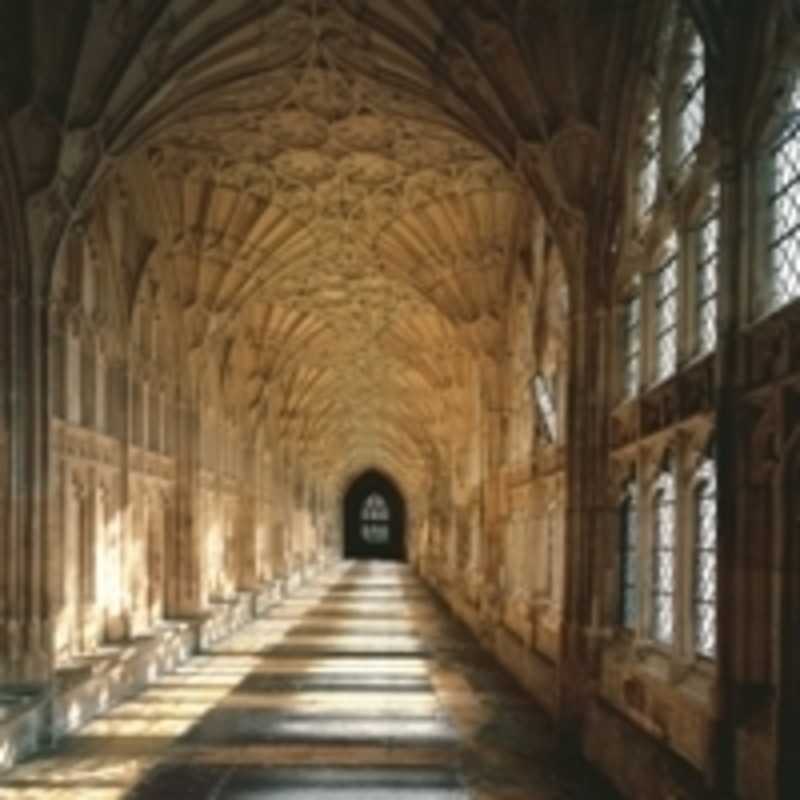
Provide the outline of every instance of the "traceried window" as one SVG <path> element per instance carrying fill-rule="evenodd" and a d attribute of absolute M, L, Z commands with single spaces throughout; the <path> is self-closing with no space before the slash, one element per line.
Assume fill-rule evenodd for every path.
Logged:
<path fill-rule="evenodd" d="M 655 640 L 662 644 L 669 645 L 673 642 L 675 622 L 676 543 L 676 505 L 675 480 L 671 465 L 667 464 L 657 482 L 653 500 L 653 525 L 652 558 L 653 579 L 652 588 L 652 633 Z"/>
<path fill-rule="evenodd" d="M 717 563 L 717 503 L 715 465 L 713 458 L 705 458 L 697 471 L 694 495 L 694 520 L 693 609 L 694 647 L 698 655 L 707 658 L 714 658 L 716 654 Z"/>
<path fill-rule="evenodd" d="M 655 353 L 655 373 L 654 378 L 657 383 L 673 374 L 677 366 L 678 326 L 678 251 L 677 236 L 673 233 L 668 240 L 663 260 L 655 275 Z"/>
<path fill-rule="evenodd" d="M 361 537 L 368 543 L 374 545 L 382 545 L 388 543 L 390 536 L 390 510 L 384 497 L 374 491 L 367 497 L 362 506 L 360 515 L 361 521 Z"/>
<path fill-rule="evenodd" d="M 680 103 L 678 114 L 677 160 L 679 165 L 683 165 L 695 152 L 702 136 L 705 114 L 705 79 L 704 50 L 701 38 L 694 32 L 688 50 L 688 64 L 682 81 Z"/>
<path fill-rule="evenodd" d="M 645 214 L 651 209 L 655 202 L 658 188 L 661 151 L 661 116 L 659 107 L 656 105 L 649 113 L 645 120 L 643 134 L 641 163 L 639 172 L 637 189 L 639 210 L 640 214 Z"/>
<path fill-rule="evenodd" d="M 624 302 L 623 311 L 622 333 L 623 361 L 623 373 L 622 377 L 624 394 L 626 398 L 636 397 L 639 389 L 641 366 L 641 300 L 638 293 L 638 285 L 636 286 L 637 294 L 631 296 Z"/>
<path fill-rule="evenodd" d="M 717 303 L 720 225 L 719 218 L 719 184 L 714 184 L 710 196 L 709 211 L 701 222 L 697 232 L 697 259 L 695 275 L 695 306 L 696 344 L 699 354 L 715 350 L 717 339 Z"/>
<path fill-rule="evenodd" d="M 638 555 L 639 529 L 638 498 L 635 482 L 631 479 L 626 488 L 625 495 L 619 507 L 620 529 L 620 606 L 619 611 L 620 623 L 623 627 L 633 630 L 636 626 L 638 615 Z"/>
<path fill-rule="evenodd" d="M 533 387 L 536 405 L 537 431 L 541 439 L 550 444 L 554 443 L 557 438 L 556 384 L 554 376 L 549 378 L 540 373 L 535 376 L 533 382 Z"/>
<path fill-rule="evenodd" d="M 772 175 L 768 202 L 770 223 L 769 246 L 770 279 L 767 305 L 771 308 L 776 308 L 800 296 L 800 74 L 793 79 L 786 123 L 771 150 Z"/>

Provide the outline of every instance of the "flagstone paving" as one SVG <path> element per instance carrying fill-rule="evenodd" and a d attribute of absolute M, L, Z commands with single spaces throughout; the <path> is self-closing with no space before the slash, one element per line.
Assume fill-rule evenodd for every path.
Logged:
<path fill-rule="evenodd" d="M 53 753 L 25 763 L 0 780 L 0 799 L 143 800 L 166 798 L 225 800 L 344 798 L 351 800 L 565 800 L 581 798 L 608 800 L 617 797 L 584 763 L 566 762 L 557 755 L 552 725 L 404 565 L 351 562 L 321 578 L 250 625 L 61 741 Z"/>

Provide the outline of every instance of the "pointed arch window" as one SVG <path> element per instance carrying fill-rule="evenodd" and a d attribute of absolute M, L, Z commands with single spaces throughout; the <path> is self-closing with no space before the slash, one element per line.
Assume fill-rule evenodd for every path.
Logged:
<path fill-rule="evenodd" d="M 620 531 L 620 596 L 619 619 L 622 626 L 631 630 L 635 629 L 638 617 L 638 577 L 639 531 L 638 496 L 635 480 L 629 480 L 619 507 Z"/>
<path fill-rule="evenodd" d="M 362 505 L 360 515 L 360 527 L 361 535 L 365 542 L 374 545 L 383 545 L 388 543 L 390 538 L 390 528 L 391 514 L 385 498 L 377 492 L 373 492 L 367 497 Z"/>
<path fill-rule="evenodd" d="M 656 382 L 666 379 L 674 373 L 677 367 L 678 343 L 678 247 L 677 237 L 674 232 L 667 241 L 664 255 L 661 264 L 655 274 L 655 373 L 654 377 Z"/>
<path fill-rule="evenodd" d="M 696 151 L 702 136 L 705 117 L 705 72 L 703 43 L 699 35 L 693 31 L 687 52 L 687 67 L 682 81 L 680 103 L 678 115 L 678 165 L 684 165 Z"/>
<path fill-rule="evenodd" d="M 696 654 L 706 658 L 714 658 L 716 653 L 717 564 L 717 499 L 715 465 L 713 458 L 707 456 L 696 471 L 694 495 L 694 523 L 695 529 L 693 569 L 693 613 L 694 643 Z"/>
<path fill-rule="evenodd" d="M 669 645 L 673 643 L 675 623 L 675 595 L 677 547 L 676 536 L 676 493 L 675 480 L 671 464 L 668 460 L 657 482 L 653 498 L 652 512 L 653 524 L 652 557 L 653 576 L 652 581 L 652 627 L 653 639 L 662 644 Z"/>
<path fill-rule="evenodd" d="M 770 273 L 765 301 L 769 311 L 800 297 L 800 75 L 796 75 L 792 82 L 785 123 L 770 151 L 771 174 L 768 200 L 769 230 L 768 244 Z"/>

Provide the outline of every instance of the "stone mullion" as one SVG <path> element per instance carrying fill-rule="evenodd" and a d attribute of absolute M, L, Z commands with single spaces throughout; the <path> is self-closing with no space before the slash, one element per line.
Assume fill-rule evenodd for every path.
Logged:
<path fill-rule="evenodd" d="M 174 466 L 173 504 L 171 508 L 171 529 L 164 542 L 164 580 L 165 584 L 164 601 L 164 616 L 167 618 L 181 615 L 181 600 L 178 566 L 181 562 L 181 543 L 180 538 L 182 526 L 181 468 L 180 449 L 185 413 L 184 406 L 179 397 L 173 397 L 172 415 L 171 456 Z"/>
<path fill-rule="evenodd" d="M 48 569 L 46 543 L 43 539 L 43 532 L 47 530 L 48 465 L 50 450 L 50 432 L 47 396 L 48 386 L 49 340 L 49 316 L 47 305 L 38 301 L 31 288 L 24 309 L 24 325 L 27 332 L 23 339 L 22 363 L 26 393 L 26 413 L 29 417 L 28 444 L 31 452 L 25 460 L 28 478 L 26 518 L 24 532 L 26 557 L 25 572 L 28 577 L 26 589 L 26 646 L 28 657 L 25 669 L 27 678 L 39 680 L 49 673 L 50 667 Z"/>
<path fill-rule="evenodd" d="M 484 402 L 483 427 L 485 474 L 488 478 L 484 484 L 486 516 L 484 522 L 485 547 L 483 562 L 483 572 L 486 582 L 493 587 L 498 588 L 499 575 L 503 562 L 502 558 L 503 554 L 500 497 L 503 488 L 501 472 L 502 456 L 499 447 L 501 438 L 502 416 L 499 393 L 497 389 L 497 368 L 495 364 L 487 360 L 482 387 L 482 394 Z"/>
<path fill-rule="evenodd" d="M 127 359 L 120 361 L 117 367 L 117 378 L 112 383 L 112 393 L 118 396 L 110 398 L 110 406 L 115 409 L 115 425 L 114 436 L 120 441 L 119 522 L 118 538 L 121 590 L 121 599 L 119 606 L 120 624 L 119 634 L 121 638 L 131 634 L 133 592 L 130 582 L 131 571 L 128 562 L 134 552 L 133 537 L 133 493 L 131 469 L 131 453 L 133 445 L 132 392 L 132 365 L 131 350 L 129 347 Z"/>
<path fill-rule="evenodd" d="M 283 449 L 278 446 L 273 458 L 271 489 L 272 493 L 273 529 L 271 533 L 272 543 L 273 576 L 282 578 L 287 576 L 285 547 L 286 531 L 286 500 L 284 486 L 285 461 L 283 455 Z"/>

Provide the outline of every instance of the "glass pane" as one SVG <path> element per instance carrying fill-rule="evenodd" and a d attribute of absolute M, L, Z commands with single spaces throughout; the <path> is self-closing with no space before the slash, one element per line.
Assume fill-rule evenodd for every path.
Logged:
<path fill-rule="evenodd" d="M 800 296 L 800 128 L 795 118 L 800 108 L 800 82 L 795 79 L 789 107 L 790 121 L 772 153 L 773 158 L 772 193 L 770 199 L 772 229 L 770 238 L 771 290 L 770 306 L 778 307 Z"/>
<path fill-rule="evenodd" d="M 674 373 L 677 366 L 678 274 L 677 239 L 674 234 L 668 242 L 665 262 L 655 274 L 656 286 L 656 348 L 655 380 L 662 380 Z"/>
<path fill-rule="evenodd" d="M 678 161 L 681 165 L 688 160 L 696 150 L 702 136 L 705 114 L 705 91 L 704 52 L 702 42 L 699 36 L 695 35 L 692 40 L 689 51 L 689 63 L 682 84 L 682 99 L 679 114 L 678 137 Z"/>
<path fill-rule="evenodd" d="M 658 481 L 653 506 L 654 531 L 653 542 L 653 637 L 662 644 L 672 644 L 674 629 L 674 608 L 676 549 L 675 484 L 671 469 L 664 471 Z"/>
<path fill-rule="evenodd" d="M 373 520 L 376 521 L 388 521 L 390 517 L 389 509 L 385 499 L 380 495 L 376 493 L 371 493 L 362 505 L 361 515 L 361 519 L 367 521 Z"/>
<path fill-rule="evenodd" d="M 379 545 L 389 542 L 389 526 L 382 524 L 363 524 L 361 530 L 362 538 L 370 544 Z"/>
<path fill-rule="evenodd" d="M 711 190 L 709 213 L 701 224 L 698 234 L 698 244 L 696 278 L 696 304 L 697 350 L 701 353 L 709 352 L 715 349 L 717 340 L 717 301 L 720 227 L 719 220 L 719 189 L 716 183 Z"/>
<path fill-rule="evenodd" d="M 641 334 L 640 321 L 640 300 L 637 295 L 628 299 L 624 307 L 623 333 L 624 363 L 623 380 L 625 397 L 633 397 L 638 393 L 640 378 L 640 357 L 641 343 L 640 338 Z"/>
<path fill-rule="evenodd" d="M 674 632 L 674 617 L 673 600 L 672 596 L 664 596 L 656 595 L 654 599 L 654 636 L 656 640 L 664 644 L 671 644 Z"/>
<path fill-rule="evenodd" d="M 537 403 L 538 419 L 544 439 L 551 443 L 556 441 L 557 435 L 557 418 L 555 404 L 554 380 L 549 381 L 542 375 L 537 375 L 534 380 L 534 389 Z"/>
<path fill-rule="evenodd" d="M 693 606 L 695 648 L 698 654 L 712 659 L 716 652 L 717 561 L 717 512 L 715 467 L 713 459 L 708 458 L 702 463 L 697 472 L 696 478 L 698 482 L 695 492 L 695 539 L 694 562 L 694 597 Z"/>

